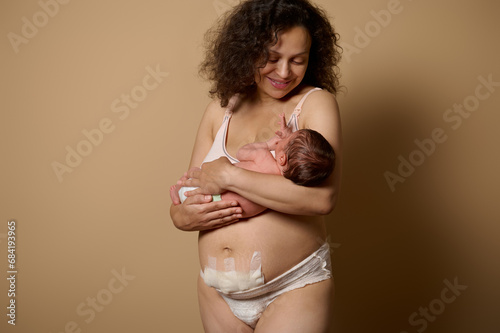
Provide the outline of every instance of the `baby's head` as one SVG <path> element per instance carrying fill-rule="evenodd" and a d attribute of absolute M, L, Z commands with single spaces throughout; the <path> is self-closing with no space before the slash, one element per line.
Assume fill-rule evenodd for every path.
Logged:
<path fill-rule="evenodd" d="M 282 171 L 283 176 L 302 186 L 315 186 L 319 185 L 331 175 L 335 165 L 335 153 L 332 147 L 326 139 L 319 132 L 309 129 L 302 129 L 293 133 L 287 138 L 278 143 L 276 150 L 276 159 Z"/>

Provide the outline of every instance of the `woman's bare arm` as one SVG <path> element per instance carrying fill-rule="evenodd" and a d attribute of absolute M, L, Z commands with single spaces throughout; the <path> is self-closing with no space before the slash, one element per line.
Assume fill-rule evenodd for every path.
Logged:
<path fill-rule="evenodd" d="M 241 216 L 241 209 L 235 200 L 212 202 L 212 196 L 199 194 L 186 199 L 183 204 L 172 204 L 170 208 L 170 215 L 174 224 L 178 229 L 186 231 L 194 231 L 211 229 L 221 227 L 236 222 Z M 222 121 L 222 112 L 216 103 L 212 101 L 207 108 L 201 121 L 196 138 L 190 164 L 191 168 L 200 165 L 208 152 L 214 140 L 214 126 Z M 181 179 L 187 179 L 185 174 Z"/>

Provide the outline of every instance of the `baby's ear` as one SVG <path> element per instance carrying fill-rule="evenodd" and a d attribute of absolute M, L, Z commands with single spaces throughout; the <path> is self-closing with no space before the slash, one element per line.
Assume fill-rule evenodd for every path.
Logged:
<path fill-rule="evenodd" d="M 280 166 L 285 166 L 287 163 L 287 158 L 285 153 L 281 152 L 281 154 L 280 152 L 276 158 L 277 161 Z"/>

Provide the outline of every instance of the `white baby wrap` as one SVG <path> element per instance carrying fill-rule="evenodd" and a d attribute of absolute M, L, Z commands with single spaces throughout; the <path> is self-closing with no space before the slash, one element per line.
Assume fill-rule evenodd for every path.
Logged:
<path fill-rule="evenodd" d="M 194 190 L 198 188 L 199 187 L 181 187 L 178 192 L 181 203 L 183 203 L 187 198 L 187 196 L 185 194 L 185 192 Z M 221 195 L 219 194 L 215 195 L 212 195 L 212 201 L 220 201 L 221 199 Z"/>
<path fill-rule="evenodd" d="M 186 199 L 185 192 L 194 190 L 198 187 L 181 187 L 178 192 L 181 203 L 183 203 Z"/>

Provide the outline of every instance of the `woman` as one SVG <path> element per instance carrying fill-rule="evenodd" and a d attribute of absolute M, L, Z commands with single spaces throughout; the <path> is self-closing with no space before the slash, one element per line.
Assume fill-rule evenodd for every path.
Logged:
<path fill-rule="evenodd" d="M 214 82 L 211 93 L 215 99 L 208 106 L 201 121 L 192 155 L 189 172 L 181 178 L 179 185 L 200 187 L 190 193 L 182 205 L 171 205 L 171 216 L 176 228 L 187 231 L 199 231 L 199 254 L 202 271 L 199 278 L 198 289 L 201 316 L 206 332 L 326 332 L 329 323 L 333 285 L 323 216 L 333 211 L 338 196 L 341 165 L 341 128 L 338 108 L 334 95 L 339 82 L 335 70 L 340 57 L 337 37 L 324 13 L 306 0 L 247 0 L 236 7 L 209 36 L 211 44 L 201 70 Z M 283 111 L 295 129 L 309 128 L 321 133 L 334 148 L 336 155 L 335 170 L 325 183 L 316 187 L 300 186 L 281 176 L 257 173 L 233 166 L 238 161 L 233 157 L 240 147 L 251 142 L 267 140 L 279 128 L 276 119 Z M 268 209 L 262 214 L 241 220 L 241 209 L 236 202 L 212 201 L 212 195 L 225 191 L 232 191 Z"/>

